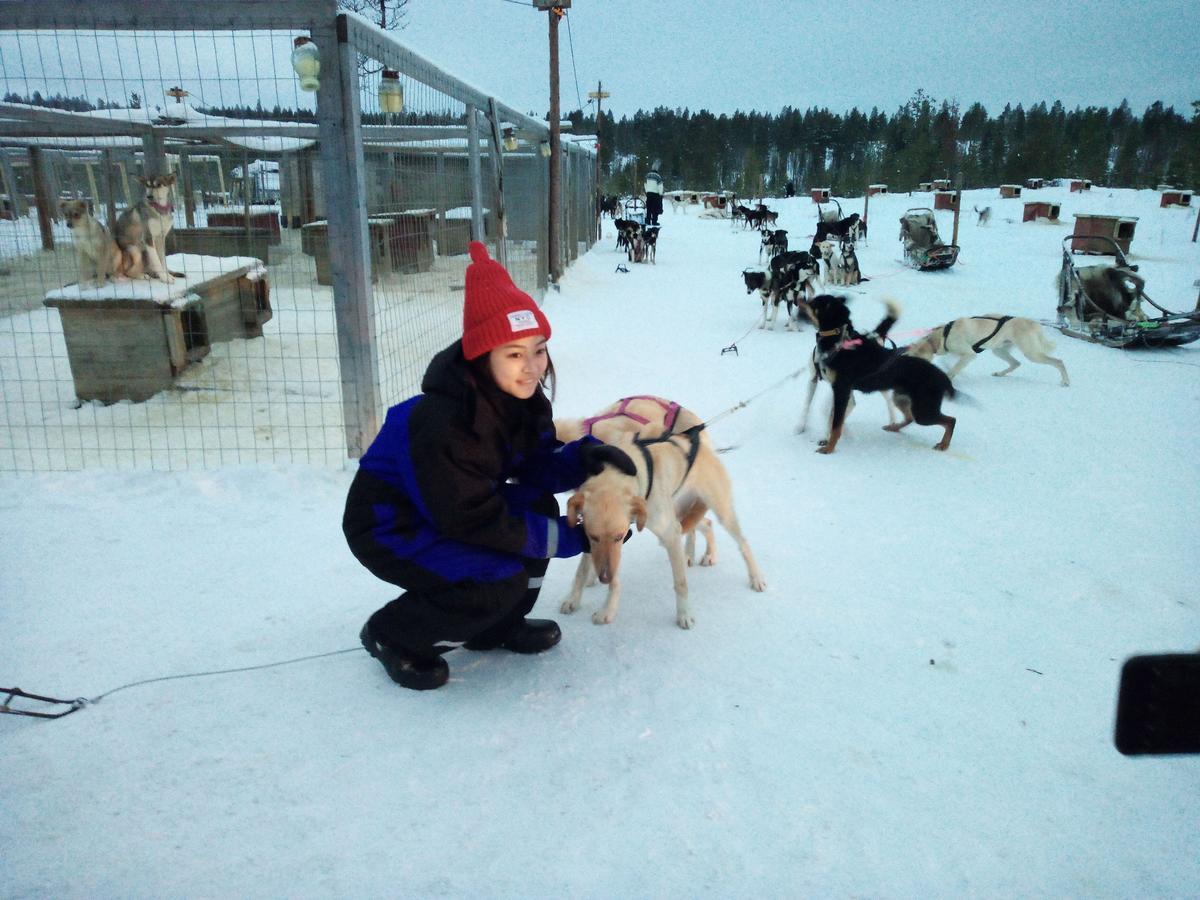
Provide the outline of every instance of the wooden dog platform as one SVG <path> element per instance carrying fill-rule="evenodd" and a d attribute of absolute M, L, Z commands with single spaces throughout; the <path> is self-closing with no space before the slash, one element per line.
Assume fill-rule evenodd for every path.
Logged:
<path fill-rule="evenodd" d="M 107 403 L 125 400 L 140 402 L 169 387 L 187 366 L 208 356 L 212 343 L 261 336 L 263 323 L 272 319 L 266 268 L 254 258 L 167 255 L 168 269 L 186 274 L 171 284 L 149 280 L 115 281 L 96 288 L 73 285 L 47 293 L 43 305 L 59 310 L 76 394 L 80 401 L 98 400 Z"/>

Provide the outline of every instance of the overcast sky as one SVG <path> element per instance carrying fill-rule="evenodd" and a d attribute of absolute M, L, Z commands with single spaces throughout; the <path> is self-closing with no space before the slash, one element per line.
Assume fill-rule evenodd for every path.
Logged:
<path fill-rule="evenodd" d="M 1156 99 L 1190 117 L 1192 100 L 1200 100 L 1200 2 L 1168 0 L 1063 0 L 918 3 L 877 0 L 657 0 L 575 0 L 560 29 L 561 101 L 564 114 L 584 102 L 600 80 L 612 95 L 603 104 L 618 116 L 661 106 L 726 113 L 740 109 L 778 112 L 783 106 L 893 111 L 921 88 L 937 100 L 957 100 L 962 108 L 978 100 L 994 115 L 1008 102 L 1029 105 L 1058 98 L 1067 106 L 1114 106 L 1126 98 L 1138 115 Z M 543 115 L 549 106 L 547 14 L 535 10 L 527 0 L 410 0 L 401 40 L 422 55 L 514 107 Z"/>

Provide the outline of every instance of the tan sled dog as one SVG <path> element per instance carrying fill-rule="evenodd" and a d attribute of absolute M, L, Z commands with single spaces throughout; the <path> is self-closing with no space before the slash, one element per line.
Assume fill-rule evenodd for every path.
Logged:
<path fill-rule="evenodd" d="M 568 502 L 567 516 L 580 521 L 591 544 L 591 561 L 601 582 L 609 585 L 606 605 L 591 617 L 597 625 L 614 621 L 620 601 L 619 562 L 624 539 L 633 523 L 639 531 L 649 527 L 666 550 L 671 564 L 676 598 L 676 624 L 688 630 L 695 622 L 689 608 L 684 535 L 699 527 L 705 533 L 706 549 L 701 564 L 715 564 L 716 555 L 711 528 L 704 515 L 711 508 L 725 529 L 735 538 L 747 566 L 751 588 L 763 591 L 766 585 L 734 512 L 730 479 L 699 425 L 686 431 L 649 438 L 623 433 L 610 443 L 626 452 L 638 471 L 634 477 L 610 467 L 586 480 Z M 579 606 L 589 566 L 585 558 L 578 568 L 571 592 L 560 608 L 565 613 L 574 612 Z"/>
<path fill-rule="evenodd" d="M 556 434 L 559 440 L 569 443 L 588 434 L 609 444 L 624 434 L 633 434 L 645 439 L 656 438 L 668 432 L 684 431 L 702 423 L 700 417 L 679 404 L 654 395 L 636 395 L 620 399 L 592 416 L 580 419 L 555 419 Z M 597 583 L 597 572 L 590 553 L 581 555 L 575 584 L 563 606 L 573 603 L 570 612 L 579 607 L 582 588 Z M 685 556 L 689 565 L 693 563 L 695 555 L 695 533 L 698 528 L 711 542 L 711 522 L 705 518 L 686 534 Z M 702 441 L 709 441 L 707 434 L 702 434 Z M 615 567 L 611 575 L 616 576 Z"/>
<path fill-rule="evenodd" d="M 955 319 L 935 329 L 911 345 L 906 352 L 911 355 L 930 360 L 937 355 L 948 354 L 958 356 L 957 360 L 947 374 L 952 380 L 979 354 L 988 349 L 1009 363 L 1006 369 L 992 373 L 997 376 L 1004 376 L 1017 369 L 1021 363 L 1012 356 L 1010 348 L 1015 345 L 1029 361 L 1056 367 L 1060 373 L 1062 386 L 1070 386 L 1068 374 L 1063 361 L 1047 354 L 1054 346 L 1045 336 L 1039 323 L 1028 318 L 992 314 Z"/>
<path fill-rule="evenodd" d="M 176 179 L 175 173 L 164 176 L 137 176 L 137 180 L 146 188 L 146 196 L 139 202 L 123 211 L 117 218 L 115 233 L 116 242 L 127 257 L 126 266 L 130 271 L 144 270 L 148 277 L 170 283 L 174 282 L 176 275 L 167 269 L 165 244 L 167 235 L 173 227 L 173 215 L 170 190 Z"/>
<path fill-rule="evenodd" d="M 102 284 L 110 278 L 123 274 L 123 255 L 106 228 L 92 214 L 89 203 L 83 199 L 60 202 L 60 210 L 72 232 L 79 268 L 79 282 L 81 286 Z"/>

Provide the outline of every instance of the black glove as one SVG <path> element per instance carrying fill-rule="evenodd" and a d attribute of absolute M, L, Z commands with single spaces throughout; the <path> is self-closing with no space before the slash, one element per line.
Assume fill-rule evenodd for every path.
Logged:
<path fill-rule="evenodd" d="M 612 465 L 624 474 L 631 476 L 637 476 L 637 469 L 630 457 L 622 450 L 616 447 L 601 443 L 589 444 L 583 446 L 580 450 L 580 456 L 585 472 L 589 475 L 597 475 L 602 472 L 605 464 Z"/>

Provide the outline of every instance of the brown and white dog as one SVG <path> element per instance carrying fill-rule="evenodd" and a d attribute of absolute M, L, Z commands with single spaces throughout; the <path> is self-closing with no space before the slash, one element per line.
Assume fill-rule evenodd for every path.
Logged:
<path fill-rule="evenodd" d="M 107 229 L 92 214 L 89 201 L 72 200 L 60 202 L 60 209 L 72 233 L 78 261 L 80 285 L 99 285 L 111 278 L 124 273 L 123 256 L 121 251 Z"/>
<path fill-rule="evenodd" d="M 929 360 L 944 353 L 959 357 L 947 374 L 952 380 L 984 350 L 990 350 L 1009 364 L 1007 368 L 992 374 L 1003 377 L 1018 368 L 1020 363 L 1010 352 L 1014 345 L 1031 362 L 1054 366 L 1060 373 L 1062 386 L 1070 386 L 1069 376 L 1062 360 L 1048 355 L 1055 345 L 1044 335 L 1041 325 L 1031 318 L 989 315 L 958 318 L 934 329 L 907 348 L 907 354 Z"/>
<path fill-rule="evenodd" d="M 138 181 L 146 188 L 146 196 L 139 202 L 123 211 L 117 219 L 115 234 L 116 242 L 127 258 L 127 267 L 132 271 L 140 269 L 149 276 L 170 284 L 182 273 L 173 273 L 167 270 L 165 244 L 167 235 L 173 226 L 173 208 L 171 202 L 171 188 L 177 178 L 175 174 L 161 176 L 137 176 Z"/>

